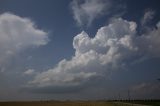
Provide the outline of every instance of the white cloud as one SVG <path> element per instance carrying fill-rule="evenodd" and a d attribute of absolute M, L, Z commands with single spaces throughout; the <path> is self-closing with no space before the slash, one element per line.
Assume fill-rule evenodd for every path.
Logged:
<path fill-rule="evenodd" d="M 154 17 L 155 12 L 152 10 L 148 10 L 146 11 L 145 11 L 144 15 L 141 21 L 141 25 L 144 26 L 147 24 L 149 23 L 147 22 L 150 22 Z"/>
<path fill-rule="evenodd" d="M 75 55 L 69 60 L 63 59 L 65 60 L 60 61 L 55 67 L 44 72 L 37 74 L 33 80 L 29 82 L 29 85 L 42 87 L 47 86 L 74 86 L 82 84 L 88 82 L 86 81 L 91 81 L 96 77 L 102 76 L 101 77 L 101 78 L 106 77 L 110 71 L 119 69 L 124 67 L 125 64 L 129 64 L 140 59 L 144 57 L 150 58 L 155 57 L 160 57 L 160 46 L 159 48 L 160 42 L 160 36 L 159 38 L 160 31 L 160 27 L 154 29 L 150 32 L 144 35 L 139 36 L 138 37 L 136 32 L 137 24 L 134 22 L 124 20 L 120 18 L 115 20 L 107 26 L 101 27 L 98 31 L 94 38 L 90 38 L 89 35 L 85 32 L 84 31 L 73 38 L 73 46 L 75 50 Z"/>
<path fill-rule="evenodd" d="M 83 0 L 85 1 L 77 0 L 73 0 L 71 4 L 71 8 L 73 12 L 74 18 L 80 26 L 85 24 L 85 25 L 89 26 L 92 22 L 95 19 L 103 15 L 108 13 L 111 6 L 111 4 L 110 0 Z"/>
<path fill-rule="evenodd" d="M 0 14 L 0 63 L 2 66 L 0 66 L 1 67 L 3 67 L 3 63 L 4 65 L 8 58 L 9 58 L 17 53 L 30 47 L 38 46 L 43 45 L 45 45 L 48 41 L 48 39 L 47 32 L 44 31 L 37 28 L 36 29 L 36 25 L 30 19 L 21 17 L 10 13 L 2 13 L 4 14 Z"/>
<path fill-rule="evenodd" d="M 23 73 L 26 75 L 31 75 L 35 73 L 35 70 L 33 69 L 29 69 Z"/>

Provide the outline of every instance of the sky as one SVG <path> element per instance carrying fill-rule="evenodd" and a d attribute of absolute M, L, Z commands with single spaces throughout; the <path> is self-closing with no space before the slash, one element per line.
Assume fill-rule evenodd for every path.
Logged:
<path fill-rule="evenodd" d="M 160 74 L 160 13 L 159 0 L 110 0 L 0 0 L 0 101 L 48 100 L 90 100 L 113 99 L 128 99 L 128 91 L 131 99 L 160 99 L 160 80 L 159 82 Z"/>

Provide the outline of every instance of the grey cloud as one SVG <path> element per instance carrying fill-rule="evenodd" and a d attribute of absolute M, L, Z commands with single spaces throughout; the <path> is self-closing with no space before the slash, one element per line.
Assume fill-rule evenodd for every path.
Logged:
<path fill-rule="evenodd" d="M 46 87 L 27 87 L 21 88 L 22 90 L 26 92 L 26 91 L 31 92 L 36 94 L 37 93 L 51 94 L 55 93 L 53 94 L 65 94 L 66 92 L 66 94 L 70 93 L 79 92 L 83 90 L 84 88 L 84 86 L 62 86 L 64 87 L 58 86 L 48 86 Z"/>
<path fill-rule="evenodd" d="M 160 22 L 158 22 L 156 26 L 159 28 L 160 26 Z"/>
<path fill-rule="evenodd" d="M 134 95 L 137 99 L 138 96 L 138 99 L 142 99 L 142 98 L 146 97 L 146 99 L 152 99 L 159 98 L 160 96 L 160 92 L 159 94 L 160 90 L 159 87 L 160 89 L 160 83 L 156 82 L 158 83 L 153 82 L 155 83 L 151 82 L 143 82 L 145 83 L 141 83 L 136 85 L 131 88 L 132 94 L 133 97 Z"/>

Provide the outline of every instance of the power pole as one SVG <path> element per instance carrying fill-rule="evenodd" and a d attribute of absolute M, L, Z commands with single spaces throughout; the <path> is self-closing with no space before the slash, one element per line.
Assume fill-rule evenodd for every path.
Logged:
<path fill-rule="evenodd" d="M 128 100 L 130 101 L 131 100 L 130 95 L 130 90 L 128 88 Z"/>
<path fill-rule="evenodd" d="M 121 100 L 121 96 L 120 93 L 118 94 L 119 102 Z"/>

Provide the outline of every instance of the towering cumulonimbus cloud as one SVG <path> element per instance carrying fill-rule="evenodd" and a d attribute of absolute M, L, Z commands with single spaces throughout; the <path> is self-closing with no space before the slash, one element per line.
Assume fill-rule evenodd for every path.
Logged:
<path fill-rule="evenodd" d="M 83 84 L 90 81 L 92 82 L 93 79 L 100 76 L 101 78 L 106 77 L 106 76 L 110 71 L 117 70 L 117 69 L 125 67 L 126 64 L 134 63 L 134 61 L 137 61 L 144 57 L 146 58 L 159 57 L 160 51 L 160 38 L 159 36 L 160 32 L 160 28 L 158 25 L 151 31 L 141 35 L 137 35 L 137 30 L 136 32 L 137 24 L 134 22 L 125 20 L 121 18 L 113 20 L 109 25 L 100 28 L 97 32 L 95 36 L 96 37 L 90 38 L 89 36 L 86 32 L 82 31 L 81 33 L 74 37 L 73 42 L 73 47 L 75 50 L 75 55 L 69 60 L 64 59 L 62 60 L 53 68 L 43 72 L 36 75 L 33 80 L 29 82 L 30 87 L 31 86 L 43 87 L 50 86 L 60 86 L 58 87 L 65 86 L 75 86 Z"/>
<path fill-rule="evenodd" d="M 1 63 L 0 68 L 3 68 L 4 65 L 1 64 L 5 64 L 8 59 L 12 56 L 15 55 L 21 51 L 31 47 L 44 45 L 48 43 L 49 40 L 47 35 L 48 33 L 44 31 L 37 28 L 36 27 L 35 23 L 30 20 L 31 19 L 21 17 L 13 14 L 11 13 L 2 13 L 4 14 L 0 14 L 0 65 Z"/>

